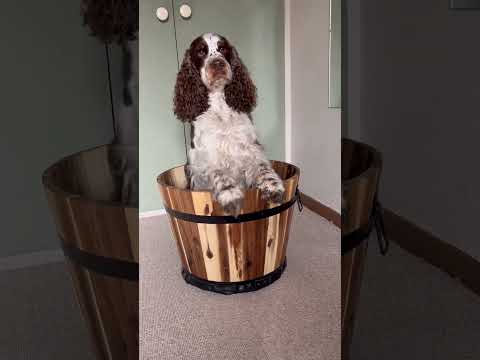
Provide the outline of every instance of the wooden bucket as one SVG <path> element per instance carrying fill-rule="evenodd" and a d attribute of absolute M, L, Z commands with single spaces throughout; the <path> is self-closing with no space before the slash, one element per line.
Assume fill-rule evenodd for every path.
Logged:
<path fill-rule="evenodd" d="M 291 164 L 272 160 L 272 166 L 283 180 L 286 191 L 284 202 L 280 204 L 270 204 L 262 200 L 259 189 L 250 189 L 245 192 L 245 199 L 241 213 L 238 217 L 226 216 L 218 203 L 212 199 L 212 193 L 205 191 L 193 191 L 188 189 L 184 165 L 169 170 L 158 176 L 157 180 L 177 246 L 182 266 L 182 275 L 188 283 L 206 290 L 227 294 L 257 290 L 272 283 L 280 277 L 286 265 L 286 251 L 293 212 L 293 206 L 298 197 L 297 186 L 299 178 L 299 169 Z"/>
<path fill-rule="evenodd" d="M 356 307 L 361 284 L 365 257 L 368 244 L 366 239 L 372 228 L 372 219 L 380 175 L 382 167 L 382 161 L 380 153 L 370 146 L 347 139 L 342 139 L 342 234 L 341 287 L 342 313 L 341 317 L 342 327 L 342 359 L 348 359 L 354 323 Z"/>
<path fill-rule="evenodd" d="M 131 159 L 137 156 L 134 148 L 106 145 L 67 157 L 48 168 L 43 175 L 43 181 L 48 201 L 56 223 L 57 230 L 70 272 L 78 302 L 84 318 L 87 323 L 96 354 L 98 359 L 138 359 L 138 208 L 122 204 L 119 200 L 123 185 L 114 161 L 121 154 L 127 154 Z"/>

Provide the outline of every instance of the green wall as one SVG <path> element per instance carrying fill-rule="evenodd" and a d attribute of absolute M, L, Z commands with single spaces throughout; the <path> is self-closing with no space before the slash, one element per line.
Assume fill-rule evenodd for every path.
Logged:
<path fill-rule="evenodd" d="M 77 0 L 60 1 L 48 0 L 37 2 L 21 2 L 10 0 L 2 3 L 2 10 L 11 21 L 0 22 L 3 44 L 2 58 L 2 127 L 0 131 L 0 162 L 2 166 L 2 202 L 8 204 L 2 217 L 2 229 L 0 258 L 45 250 L 58 249 L 60 245 L 54 223 L 48 207 L 41 180 L 42 172 L 54 162 L 65 156 L 84 149 L 109 142 L 113 135 L 109 100 L 105 53 L 104 47 L 83 28 Z"/>

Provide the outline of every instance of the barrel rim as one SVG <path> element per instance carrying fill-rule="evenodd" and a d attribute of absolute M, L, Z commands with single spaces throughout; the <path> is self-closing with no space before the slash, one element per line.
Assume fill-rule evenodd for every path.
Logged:
<path fill-rule="evenodd" d="M 129 206 L 119 201 L 111 201 L 95 199 L 84 195 L 67 191 L 54 183 L 51 178 L 51 174 L 53 170 L 64 162 L 69 160 L 84 153 L 95 151 L 106 148 L 115 148 L 136 149 L 136 146 L 132 145 L 107 144 L 91 147 L 65 156 L 54 162 L 45 169 L 42 175 L 42 185 L 48 190 L 54 193 L 62 195 L 66 198 L 73 198 L 80 199 L 88 203 L 93 203 L 105 206 L 114 207 L 119 207 L 134 210 L 138 210 L 138 207 Z"/>
<path fill-rule="evenodd" d="M 157 184 L 165 188 L 175 189 L 178 191 L 190 193 L 201 194 L 210 194 L 210 191 L 200 190 L 184 189 L 171 185 L 166 184 L 162 179 L 162 177 L 173 171 L 177 169 L 183 168 L 187 165 L 185 164 L 173 167 L 163 172 L 157 176 Z M 300 173 L 300 169 L 297 166 L 287 162 L 276 160 L 269 160 L 273 163 L 285 164 L 295 170 L 291 176 L 286 179 L 282 180 L 284 183 L 289 180 L 295 177 L 295 176 L 299 177 Z M 253 192 L 258 189 L 252 188 L 245 191 L 248 192 Z"/>
<path fill-rule="evenodd" d="M 365 178 L 369 178 L 376 175 L 381 171 L 382 167 L 382 162 L 383 164 L 381 153 L 373 147 L 367 144 L 347 138 L 341 138 L 342 143 L 350 143 L 356 146 L 362 147 L 366 149 L 371 153 L 373 157 L 370 166 L 358 175 L 352 178 L 347 179 L 342 181 L 342 187 L 348 187 L 352 185 L 357 183 L 360 179 Z"/>

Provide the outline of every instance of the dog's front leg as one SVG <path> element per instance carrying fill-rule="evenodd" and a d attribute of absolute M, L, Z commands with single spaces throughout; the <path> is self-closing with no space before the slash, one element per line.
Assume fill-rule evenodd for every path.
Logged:
<path fill-rule="evenodd" d="M 213 193 L 215 200 L 221 204 L 223 208 L 225 213 L 236 216 L 240 213 L 244 197 L 244 193 L 243 190 L 235 179 L 227 172 L 220 170 L 215 170 L 212 175 Z"/>
<path fill-rule="evenodd" d="M 256 167 L 254 173 L 254 183 L 257 188 L 260 189 L 263 199 L 275 203 L 281 203 L 283 200 L 285 189 L 282 181 L 278 174 L 273 169 L 268 161 L 264 162 L 260 162 Z"/>

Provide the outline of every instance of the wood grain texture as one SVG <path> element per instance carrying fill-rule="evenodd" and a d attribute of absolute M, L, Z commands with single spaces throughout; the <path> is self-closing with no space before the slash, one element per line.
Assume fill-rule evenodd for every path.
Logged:
<path fill-rule="evenodd" d="M 138 263 L 138 209 L 123 205 L 119 200 L 122 184 L 118 182 L 118 174 L 110 158 L 112 151 L 122 151 L 120 147 L 103 146 L 64 158 L 45 171 L 43 178 L 43 182 L 48 202 L 61 240 L 64 244 L 92 254 L 115 259 Z M 138 359 L 138 282 L 111 277 L 91 271 L 72 261 L 67 259 L 77 300 L 88 327 L 95 350 L 98 359 L 106 360 L 121 359 Z"/>
<path fill-rule="evenodd" d="M 341 263 L 341 317 L 342 337 L 341 341 L 342 345 L 342 359 L 349 359 L 349 350 L 352 338 L 359 294 L 360 292 L 368 242 L 365 241 L 348 253 L 342 256 Z"/>
<path fill-rule="evenodd" d="M 236 282 L 255 279 L 264 276 L 279 267 L 284 260 L 288 241 L 288 231 L 294 209 L 291 208 L 269 218 L 241 223 L 225 224 L 199 224 L 176 219 L 169 215 L 172 232 L 176 241 L 182 266 L 195 276 L 211 281 Z M 211 192 L 199 191 L 192 191 L 188 189 L 183 165 L 167 171 L 158 176 L 157 181 L 165 206 L 171 209 L 190 214 L 212 216 L 225 215 L 221 206 L 213 200 Z M 295 195 L 299 177 L 299 170 L 295 166 L 281 162 L 273 161 L 272 165 L 282 179 L 286 190 L 284 202 L 291 200 Z M 241 213 L 245 214 L 276 206 L 280 204 L 270 204 L 263 200 L 258 189 L 248 189 L 245 193 L 245 197 Z"/>
<path fill-rule="evenodd" d="M 365 144 L 346 139 L 342 139 L 342 226 L 342 235 L 346 235 L 367 224 L 372 210 L 375 194 L 377 190 L 382 167 L 382 161 L 380 153 L 373 148 Z"/>
<path fill-rule="evenodd" d="M 342 237 L 364 226 L 368 223 L 373 207 L 382 167 L 382 160 L 380 154 L 373 148 L 367 145 L 347 139 L 342 139 L 342 210 L 341 223 Z M 366 252 L 368 244 L 366 240 L 346 254 L 342 255 L 341 264 L 342 273 L 341 278 L 341 303 L 342 347 L 342 359 L 349 359 L 349 349 L 352 337 L 358 297 L 360 290 Z"/>

